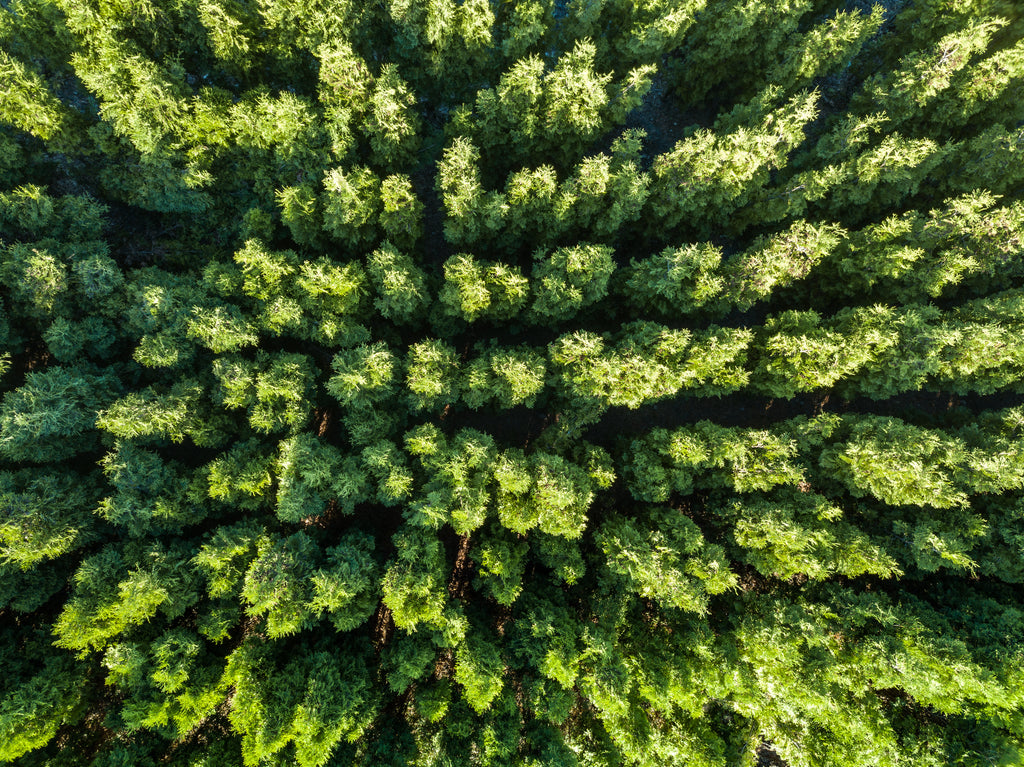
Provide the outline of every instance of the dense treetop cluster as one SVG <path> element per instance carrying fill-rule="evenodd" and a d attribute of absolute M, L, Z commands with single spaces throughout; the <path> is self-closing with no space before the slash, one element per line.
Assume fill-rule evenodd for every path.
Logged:
<path fill-rule="evenodd" d="M 978 767 L 1024 764 L 1024 8 L 1016 0 L 228 0 L 0 0 L 0 762 L 27 767 L 349 767 L 755 767 Z"/>

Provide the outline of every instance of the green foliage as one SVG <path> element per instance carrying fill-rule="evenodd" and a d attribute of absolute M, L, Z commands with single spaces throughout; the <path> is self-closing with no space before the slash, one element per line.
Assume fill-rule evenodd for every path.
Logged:
<path fill-rule="evenodd" d="M 681 513 L 666 509 L 654 509 L 644 519 L 632 519 L 620 516 L 607 519 L 598 530 L 595 540 L 607 559 L 607 571 L 623 580 L 626 588 L 665 606 L 705 614 L 708 609 L 708 594 L 717 594 L 736 586 L 736 577 L 730 570 L 721 547 L 706 545 L 699 528 Z"/>
<path fill-rule="evenodd" d="M 505 320 L 513 318 L 525 304 L 529 295 L 529 282 L 517 268 L 505 264 L 479 261 L 470 254 L 461 254 L 450 257 L 444 264 L 444 284 L 437 296 L 445 314 L 470 322 L 480 319 Z"/>
<path fill-rule="evenodd" d="M 281 353 L 270 355 L 260 352 L 254 362 L 234 357 L 219 357 L 214 363 L 213 372 L 219 383 L 222 402 L 228 408 L 247 408 L 251 427 L 258 432 L 268 433 L 284 429 L 292 430 L 302 427 L 308 419 L 315 377 L 312 361 L 304 355 Z"/>
<path fill-rule="evenodd" d="M 578 332 L 561 337 L 549 346 L 549 355 L 559 378 L 560 387 L 573 399 L 598 401 L 603 406 L 623 404 L 634 409 L 645 402 L 669 396 L 681 390 L 693 389 L 705 394 L 720 394 L 739 389 L 747 380 L 748 374 L 738 362 L 742 363 L 752 335 L 747 330 L 711 327 L 697 334 L 640 321 L 623 326 L 612 349 L 607 349 L 604 339 L 591 333 Z"/>
<path fill-rule="evenodd" d="M 381 584 L 384 605 L 388 608 L 397 627 L 411 631 L 421 624 L 441 629 L 449 619 L 445 614 L 447 595 L 445 587 L 446 575 L 443 551 L 440 543 L 432 532 L 423 528 L 407 525 L 394 536 L 396 554 L 388 566 Z"/>
<path fill-rule="evenodd" d="M 499 147 L 505 148 L 498 167 L 506 168 L 523 162 L 530 157 L 550 157 L 560 162 L 575 161 L 585 146 L 615 123 L 621 122 L 632 109 L 637 106 L 650 86 L 653 67 L 643 66 L 632 70 L 620 80 L 614 82 L 612 74 L 595 72 L 596 48 L 592 42 L 581 40 L 570 50 L 562 52 L 553 68 L 547 72 L 540 56 L 528 56 L 517 61 L 500 76 L 497 86 L 478 91 L 473 105 L 461 108 L 452 119 L 452 130 L 457 135 L 467 137 L 489 154 Z"/>
<path fill-rule="evenodd" d="M 0 760 L 10 762 L 46 745 L 56 734 L 60 727 L 78 722 L 83 713 L 85 673 L 66 654 L 53 651 L 42 632 L 33 631 L 21 636 L 9 629 L 4 632 L 3 650 L 4 678 L 0 691 Z"/>
<path fill-rule="evenodd" d="M 350 248 L 371 247 L 382 236 L 401 248 L 412 248 L 420 236 L 423 203 L 413 194 L 411 180 L 405 175 L 390 175 L 382 179 L 367 167 L 354 167 L 346 171 L 338 167 L 324 175 L 324 229 L 338 241 Z M 398 151 L 392 147 L 389 152 Z"/>
<path fill-rule="evenodd" d="M 307 433 L 302 433 L 281 442 L 276 468 L 277 486 L 276 514 L 281 521 L 293 523 L 320 516 L 328 512 L 328 508 L 337 508 L 344 513 L 352 513 L 356 504 L 367 500 L 367 478 L 357 458 L 351 455 L 346 456 L 333 446 Z"/>
<path fill-rule="evenodd" d="M 439 406 L 457 400 L 459 395 L 458 380 L 459 361 L 456 351 L 446 343 L 436 340 L 432 340 L 416 344 L 410 347 L 407 363 L 406 385 L 411 394 L 412 406 L 415 410 L 430 408 L 435 409 Z"/>
<path fill-rule="evenodd" d="M 81 658 L 91 650 L 103 649 L 115 638 L 130 632 L 161 614 L 170 619 L 176 618 L 197 601 L 195 578 L 185 565 L 188 552 L 179 542 L 165 547 L 154 542 L 147 547 L 137 544 L 120 545 L 113 543 L 83 561 L 74 574 L 72 585 L 73 592 L 53 626 L 57 646 L 78 651 Z"/>
<path fill-rule="evenodd" d="M 366 534 L 353 531 L 336 545 L 325 552 L 328 567 L 319 569 L 312 575 L 313 595 L 311 606 L 328 614 L 331 622 L 338 631 L 349 631 L 364 623 L 376 610 L 378 601 L 379 569 L 370 554 L 373 547 L 373 538 Z"/>
<path fill-rule="evenodd" d="M 381 316 L 396 323 L 407 324 L 422 319 L 430 302 L 430 295 L 425 274 L 413 261 L 410 257 L 400 252 L 388 242 L 384 242 L 382 246 L 371 254 L 367 262 L 368 274 L 377 294 L 373 304 Z"/>
<path fill-rule="evenodd" d="M 376 712 L 365 658 L 356 653 L 340 651 L 336 648 L 310 648 L 310 652 L 286 659 L 277 654 L 273 643 L 250 638 L 230 655 L 223 680 L 235 688 L 229 715 L 233 726 L 242 734 L 242 755 L 245 765 L 255 765 L 275 756 L 293 742 L 295 762 L 303 767 L 321 767 L 328 762 L 336 745 L 343 741 L 354 742 L 365 732 Z"/>
<path fill-rule="evenodd" d="M 611 249 L 605 246 L 583 244 L 570 248 L 561 248 L 554 251 L 550 256 L 535 258 L 537 262 L 533 270 L 533 301 L 530 310 L 536 321 L 557 322 L 571 318 L 582 309 L 597 302 L 606 295 L 608 282 L 614 269 L 613 253 Z"/>
<path fill-rule="evenodd" d="M 654 502 L 665 502 L 672 491 L 686 496 L 692 492 L 697 481 L 709 487 L 728 487 L 739 493 L 768 489 L 777 485 L 795 484 L 803 479 L 803 471 L 799 463 L 793 460 L 797 453 L 797 442 L 768 431 L 733 429 L 702 421 L 692 427 L 686 427 L 670 432 L 663 429 L 654 429 L 645 440 L 634 443 L 628 472 L 632 491 L 637 499 Z"/>
<path fill-rule="evenodd" d="M 3 0 L 0 20 L 0 762 L 55 767 L 462 766 L 946 767 L 1020 764 L 1024 756 L 1024 410 L 1024 162 L 1024 15 L 1013 0 L 896 0 L 876 4 L 804 0 L 384 0 L 380 2 Z"/>
<path fill-rule="evenodd" d="M 499 605 L 511 605 L 523 590 L 522 581 L 527 561 L 528 545 L 523 541 L 518 540 L 497 528 L 492 535 L 486 536 L 479 549 L 479 574 L 482 591 L 490 595 Z"/>
<path fill-rule="evenodd" d="M 249 520 L 227 526 L 218 527 L 205 541 L 192 560 L 193 567 L 207 580 L 206 588 L 210 597 L 215 598 L 238 593 L 244 575 L 256 553 L 258 547 L 268 540 L 263 529 Z"/>
<path fill-rule="evenodd" d="M 37 473 L 30 470 L 0 474 L 0 491 L 7 514 L 0 528 L 0 558 L 5 565 L 13 565 L 24 571 L 73 551 L 93 539 L 93 520 L 84 512 L 95 500 L 96 493 L 93 478 L 72 474 Z"/>
<path fill-rule="evenodd" d="M 176 462 L 163 460 L 159 453 L 141 448 L 129 441 L 119 443 L 99 461 L 114 493 L 103 499 L 95 511 L 109 522 L 120 527 L 133 537 L 140 537 L 151 533 L 156 529 L 172 530 L 201 521 L 209 511 L 206 504 L 192 492 L 193 486 L 181 465 Z"/>
<path fill-rule="evenodd" d="M 312 599 L 312 569 L 322 556 L 322 551 L 311 538 L 301 531 L 287 538 L 274 540 L 268 538 L 261 541 L 255 556 L 245 573 L 241 594 L 250 615 L 265 618 L 268 637 L 275 638 L 292 634 L 312 625 L 314 618 L 314 603 Z"/>
<path fill-rule="evenodd" d="M 44 371 L 28 373 L 24 384 L 5 396 L 0 411 L 0 454 L 9 460 L 45 463 L 61 460 L 96 447 L 98 435 L 94 427 L 107 428 L 102 417 L 97 418 L 97 411 L 112 401 L 121 388 L 117 378 L 110 372 L 98 374 L 85 368 L 55 366 Z"/>
<path fill-rule="evenodd" d="M 222 443 L 222 435 L 217 428 L 217 420 L 205 420 L 201 411 L 204 389 L 198 381 L 184 379 L 162 392 L 153 387 L 133 392 L 115 401 L 106 409 L 98 413 L 95 422 L 98 427 L 121 439 L 135 439 L 180 442 L 188 435 L 198 446 L 211 446 Z"/>
<path fill-rule="evenodd" d="M 502 678 L 504 666 L 496 641 L 475 626 L 457 652 L 455 668 L 455 679 L 462 687 L 463 697 L 472 709 L 479 714 L 489 708 L 496 697 L 500 694 L 503 684 Z"/>
<path fill-rule="evenodd" d="M 508 408 L 521 405 L 532 407 L 545 388 L 547 367 L 543 355 L 527 347 L 514 348 L 495 348 L 470 360 L 464 370 L 462 399 L 468 407 L 475 408 L 490 405 L 500 408 Z"/>
<path fill-rule="evenodd" d="M 652 229 L 674 229 L 683 225 L 700 236 L 708 236 L 716 228 L 731 229 L 730 215 L 754 199 L 770 178 L 770 171 L 783 167 L 787 155 L 804 139 L 804 128 L 817 114 L 817 93 L 794 97 L 776 109 L 771 108 L 771 100 L 742 109 L 718 131 L 702 129 L 677 143 L 673 150 L 656 158 L 652 169 L 653 177 L 647 209 L 651 216 L 647 222 Z"/>
<path fill-rule="evenodd" d="M 734 536 L 736 544 L 744 549 L 744 558 L 764 576 L 788 579 L 801 575 L 814 579 L 824 579 L 836 573 L 855 578 L 866 573 L 889 578 L 902 574 L 897 561 L 877 542 L 855 525 L 843 519 L 843 509 L 819 494 L 789 488 L 767 496 L 734 500 L 718 512 L 734 520 Z"/>

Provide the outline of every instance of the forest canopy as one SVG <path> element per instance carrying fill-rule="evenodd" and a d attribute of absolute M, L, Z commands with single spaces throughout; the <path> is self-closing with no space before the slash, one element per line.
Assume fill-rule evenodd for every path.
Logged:
<path fill-rule="evenodd" d="M 1024 765 L 1024 8 L 1006 0 L 0 0 L 0 762 L 27 767 L 388 767 L 930 767 Z"/>

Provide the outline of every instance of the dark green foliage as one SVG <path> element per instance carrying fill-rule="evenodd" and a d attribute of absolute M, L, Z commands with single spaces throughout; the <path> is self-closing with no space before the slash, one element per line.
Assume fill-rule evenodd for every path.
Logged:
<path fill-rule="evenodd" d="M 0 11 L 0 762 L 33 767 L 408 767 L 754 767 L 990 767 L 1024 760 L 1024 403 L 1024 14 L 1013 0 L 383 0 L 379 2 L 4 0 Z"/>
<path fill-rule="evenodd" d="M 66 367 L 55 366 L 44 371 L 28 373 L 24 384 L 6 395 L 0 408 L 0 454 L 9 461 L 47 463 L 64 459 L 97 446 L 97 411 L 109 404 L 121 387 L 112 372 L 99 374 L 84 367 Z"/>

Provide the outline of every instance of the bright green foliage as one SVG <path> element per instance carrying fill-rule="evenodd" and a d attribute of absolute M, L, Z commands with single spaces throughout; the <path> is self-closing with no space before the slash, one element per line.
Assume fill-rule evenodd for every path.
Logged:
<path fill-rule="evenodd" d="M 625 225 L 639 219 L 648 194 L 649 177 L 640 170 L 640 156 L 645 135 L 643 131 L 627 130 L 611 144 L 612 156 L 601 154 L 586 157 L 578 164 L 573 173 L 562 186 L 562 193 L 566 204 L 571 202 L 572 223 L 582 232 L 598 238 L 612 237 Z"/>
<path fill-rule="evenodd" d="M 0 475 L 1 502 L 8 514 L 0 526 L 0 560 L 6 566 L 15 566 L 21 570 L 28 570 L 45 561 L 55 559 L 82 546 L 92 538 L 93 520 L 84 512 L 95 500 L 95 488 L 90 478 L 72 474 L 40 474 L 28 470 Z"/>
<path fill-rule="evenodd" d="M 363 464 L 377 488 L 376 500 L 387 506 L 393 506 L 408 498 L 412 489 L 414 478 L 408 468 L 405 457 L 392 442 L 382 439 L 370 444 L 362 450 L 361 456 Z M 363 414 L 356 412 L 357 417 L 362 417 Z"/>
<path fill-rule="evenodd" d="M 457 400 L 459 395 L 459 359 L 454 349 L 441 341 L 433 340 L 423 342 L 410 347 L 407 363 L 406 385 L 411 395 L 412 405 L 415 410 L 434 409 Z"/>
<path fill-rule="evenodd" d="M 478 91 L 474 104 L 460 109 L 453 118 L 453 132 L 469 138 L 484 151 L 490 153 L 501 146 L 505 150 L 494 155 L 502 169 L 523 162 L 529 157 L 549 157 L 562 163 L 577 160 L 580 150 L 615 123 L 621 122 L 640 101 L 649 88 L 653 67 L 642 66 L 628 72 L 621 80 L 613 81 L 612 74 L 595 72 L 594 63 L 596 49 L 591 41 L 578 41 L 573 48 L 562 53 L 551 71 L 546 71 L 541 57 L 531 56 L 519 60 L 501 75 L 496 87 Z"/>
<path fill-rule="evenodd" d="M 842 228 L 830 225 L 819 227 L 801 220 L 776 235 L 757 238 L 750 248 L 734 255 L 723 263 L 721 250 L 709 243 L 693 244 L 678 248 L 667 248 L 657 255 L 633 263 L 626 285 L 625 295 L 668 316 L 681 316 L 697 312 L 721 314 L 733 308 L 745 310 L 771 295 L 773 291 L 802 280 L 841 243 Z"/>
<path fill-rule="evenodd" d="M 545 388 L 547 368 L 544 358 L 539 352 L 526 347 L 513 348 L 495 348 L 470 360 L 464 369 L 462 381 L 462 401 L 473 409 L 488 405 L 505 408 L 523 405 L 531 408 Z"/>
<path fill-rule="evenodd" d="M 482 184 L 480 166 L 480 149 L 471 141 L 460 135 L 445 149 L 438 167 L 437 184 L 445 209 L 444 237 L 447 241 L 458 247 L 469 246 L 482 239 L 491 236 L 500 228 L 502 220 L 502 196 L 499 192 L 485 190 Z"/>
<path fill-rule="evenodd" d="M 364 401 L 375 402 L 387 397 L 393 390 L 396 363 L 393 354 L 382 342 L 371 345 L 365 345 L 341 352 L 335 356 L 332 365 L 335 375 L 330 378 L 327 384 L 327 390 L 344 405 L 350 405 Z"/>
<path fill-rule="evenodd" d="M 79 127 L 76 113 L 60 101 L 49 89 L 39 73 L 5 51 L 0 51 L 0 76 L 6 84 L 0 104 L 0 120 L 40 139 L 47 140 L 73 148 L 79 139 L 73 130 Z"/>
<path fill-rule="evenodd" d="M 378 569 L 370 554 L 374 543 L 370 536 L 357 532 L 351 532 L 339 544 L 325 551 L 328 567 L 317 570 L 311 577 L 313 588 L 312 607 L 326 612 L 337 631 L 348 631 L 362 624 L 376 609 L 378 601 L 377 589 L 379 581 Z"/>
<path fill-rule="evenodd" d="M 447 601 L 445 560 L 440 542 L 429 531 L 417 526 L 406 525 L 394 536 L 396 554 L 389 564 L 382 582 L 383 603 L 388 608 L 397 627 L 412 631 L 421 623 L 441 630 L 450 618 L 444 614 Z"/>
<path fill-rule="evenodd" d="M 805 87 L 815 79 L 835 72 L 848 65 L 868 40 L 878 32 L 885 19 L 885 12 L 882 5 L 876 4 L 867 13 L 842 10 L 810 27 L 803 34 L 791 35 L 780 52 L 776 61 L 771 63 L 765 79 L 769 83 L 781 85 L 788 91 Z M 761 60 L 771 47 L 763 46 L 756 51 L 754 60 Z M 780 29 L 772 28 L 772 37 L 778 39 Z M 749 67 L 752 60 L 748 59 L 742 63 Z"/>
<path fill-rule="evenodd" d="M 313 589 L 312 576 L 313 568 L 322 556 L 322 551 L 311 538 L 301 531 L 287 538 L 275 540 L 263 539 L 245 574 L 241 594 L 250 615 L 265 618 L 267 635 L 273 638 L 289 635 L 312 625 L 316 605 L 311 598 Z"/>
<path fill-rule="evenodd" d="M 801 17 L 812 8 L 810 0 L 793 0 L 781 3 L 760 1 L 731 0 L 706 7 L 703 12 L 714 19 L 712 23 L 697 25 L 688 38 L 678 86 L 688 101 L 701 101 L 711 89 L 726 79 L 729 69 L 755 71 L 772 62 L 782 74 L 790 62 L 778 58 L 788 38 L 795 32 Z M 818 48 L 811 54 L 818 58 L 823 54 Z M 779 82 L 771 78 L 768 82 Z"/>
<path fill-rule="evenodd" d="M 482 525 L 486 519 L 490 497 L 488 485 L 491 478 L 488 471 L 494 459 L 494 444 L 490 436 L 471 430 L 461 430 L 449 441 L 435 428 L 428 424 L 408 432 L 405 436 L 407 451 L 414 455 L 428 476 L 428 480 L 409 506 L 409 520 L 434 529 L 447 523 L 460 535 L 467 535 Z"/>
<path fill-rule="evenodd" d="M 206 267 L 204 278 L 212 293 L 242 304 L 246 310 L 236 314 L 236 304 L 227 304 L 244 326 L 235 322 L 230 328 L 246 327 L 274 336 L 288 335 L 310 340 L 330 346 L 347 345 L 359 340 L 365 331 L 350 321 L 349 316 L 358 312 L 365 292 L 365 276 L 357 264 L 342 264 L 325 257 L 302 262 L 294 251 L 270 251 L 259 240 L 248 240 L 243 248 L 233 255 L 234 266 L 216 262 Z M 192 335 L 202 338 L 206 346 L 219 353 L 248 345 L 243 340 L 231 340 L 228 328 L 204 328 L 201 323 L 209 320 L 209 315 L 199 314 L 190 323 Z"/>
<path fill-rule="evenodd" d="M 257 345 L 258 338 L 254 324 L 246 320 L 234 304 L 209 310 L 197 307 L 193 310 L 191 318 L 188 323 L 188 336 L 216 354 Z"/>
<path fill-rule="evenodd" d="M 732 500 L 717 511 L 735 522 L 734 538 L 737 545 L 745 549 L 744 558 L 764 576 L 788 579 L 800 575 L 815 579 L 824 579 L 836 573 L 851 577 L 869 573 L 882 577 L 892 577 L 902 574 L 898 564 L 883 546 L 848 521 L 842 519 L 844 510 L 823 496 L 804 490 L 788 488 L 769 495 Z"/>
<path fill-rule="evenodd" d="M 206 0 L 3 0 L 0 20 L 0 762 L 39 767 L 456 767 L 990 767 L 1024 762 L 1024 161 L 1024 16 L 1015 0 L 402 0 L 319 2 Z"/>
<path fill-rule="evenodd" d="M 273 757 L 290 743 L 294 743 L 295 761 L 303 767 L 321 767 L 328 762 L 332 751 L 340 741 L 356 741 L 366 730 L 374 713 L 374 703 L 366 661 L 362 656 L 333 647 L 310 648 L 310 652 L 284 656 L 274 652 L 275 644 L 249 637 L 228 659 L 223 682 L 236 688 L 229 714 L 232 724 L 242 735 L 242 756 L 247 767 Z"/>
<path fill-rule="evenodd" d="M 5 255 L 3 269 L 5 280 L 17 285 L 12 296 L 19 305 L 25 306 L 27 311 L 41 319 L 52 316 L 55 312 L 68 290 L 67 266 L 58 258 L 45 250 L 23 246 L 14 246 Z"/>
<path fill-rule="evenodd" d="M 223 453 L 205 468 L 209 497 L 220 502 L 244 509 L 257 509 L 265 505 L 270 499 L 270 491 L 274 479 L 273 475 L 274 461 L 270 454 L 261 449 L 259 440 L 251 439 L 235 445 L 229 450 Z"/>
<path fill-rule="evenodd" d="M 925 212 L 911 211 L 852 233 L 822 265 L 823 289 L 830 294 L 845 296 L 867 291 L 897 302 L 946 296 L 962 288 L 981 290 L 997 287 L 1003 279 L 1014 277 L 1020 268 L 1016 248 L 1024 221 L 1024 211 L 1019 204 L 995 208 L 997 197 L 984 193 L 976 193 L 946 200 L 942 207 Z"/>
<path fill-rule="evenodd" d="M 523 588 L 522 580 L 524 575 L 527 560 L 528 546 L 525 541 L 518 540 L 499 528 L 495 528 L 490 535 L 486 533 L 480 548 L 479 576 L 483 591 L 488 594 L 500 605 L 510 605 L 517 599 Z"/>
<path fill-rule="evenodd" d="M 586 514 L 595 496 L 595 490 L 609 485 L 604 476 L 593 476 L 583 468 L 559 456 L 537 452 L 528 458 L 517 450 L 507 451 L 496 461 L 494 475 L 497 485 L 495 504 L 499 519 L 505 528 L 521 534 L 535 527 L 547 534 L 576 540 L 586 527 Z"/>
<path fill-rule="evenodd" d="M 891 207 L 899 200 L 917 193 L 921 185 L 946 157 L 948 149 L 927 138 L 909 138 L 897 132 L 885 137 L 881 143 L 843 162 L 829 165 L 820 170 L 808 171 L 797 176 L 792 182 L 802 190 L 796 202 L 791 203 L 793 212 L 801 214 L 806 206 L 833 218 L 842 217 L 848 209 L 855 208 L 868 213 L 881 212 Z"/>
<path fill-rule="evenodd" d="M 953 470 L 965 460 L 962 443 L 943 434 L 916 428 L 892 419 L 878 419 L 865 416 L 855 422 L 849 439 L 824 450 L 819 461 L 855 496 L 871 495 L 891 505 L 908 504 L 933 506 L 941 508 L 966 504 L 967 498 L 954 482 Z"/>
<path fill-rule="evenodd" d="M 286 429 L 293 430 L 302 427 L 308 419 L 314 376 L 311 360 L 303 355 L 282 353 L 271 355 L 260 352 L 254 363 L 239 357 L 219 357 L 214 363 L 213 371 L 220 385 L 220 395 L 226 408 L 246 408 L 249 415 L 249 422 L 254 430 L 265 433 Z"/>
<path fill-rule="evenodd" d="M 392 64 L 385 64 L 376 79 L 367 104 L 367 113 L 362 126 L 370 145 L 372 159 L 376 165 L 387 168 L 407 166 L 412 163 L 419 143 L 419 122 L 417 113 L 412 109 L 416 102 L 415 96 L 401 77 L 397 68 Z M 390 234 L 389 227 L 384 223 L 384 229 Z M 387 196 L 385 192 L 385 210 L 387 210 Z M 411 202 L 416 199 L 410 193 Z"/>
<path fill-rule="evenodd" d="M 488 708 L 501 691 L 503 684 L 502 678 L 504 667 L 495 637 L 488 637 L 478 626 L 473 626 L 457 653 L 455 669 L 455 679 L 461 685 L 464 698 L 473 710 L 480 713 Z"/>
<path fill-rule="evenodd" d="M 116 544 L 110 544 L 83 561 L 74 574 L 72 595 L 53 626 L 57 646 L 78 651 L 80 656 L 105 647 L 115 638 L 131 631 L 161 614 L 172 620 L 183 614 L 197 599 L 195 578 L 185 566 L 187 552 L 179 542 L 170 546 L 131 544 L 122 547 Z"/>
<path fill-rule="evenodd" d="M 573 20 L 572 31 L 577 36 L 593 36 L 598 44 L 600 55 L 610 63 L 622 66 L 656 62 L 663 54 L 671 52 L 683 42 L 697 15 L 705 11 L 706 3 L 702 0 L 672 4 L 663 0 L 640 3 L 612 2 L 598 6 L 600 17 L 594 8 L 581 3 L 573 3 L 570 7 Z M 611 27 L 606 34 L 602 35 L 603 21 Z"/>
<path fill-rule="evenodd" d="M 696 390 L 706 394 L 720 394 L 739 389 L 749 376 L 742 366 L 751 335 L 747 330 L 711 327 L 697 335 L 647 322 L 637 322 L 623 327 L 613 348 L 607 349 L 603 338 L 590 333 L 579 332 L 561 337 L 549 347 L 549 355 L 558 377 L 559 388 L 570 398 L 602 405 L 625 405 L 634 409 L 645 402 L 670 396 L 682 390 Z"/>
<path fill-rule="evenodd" d="M 410 179 L 403 175 L 390 175 L 382 179 L 367 167 L 356 167 L 349 169 L 336 168 L 324 175 L 324 229 L 335 239 L 350 248 L 372 247 L 381 235 L 400 248 L 409 248 L 416 244 L 420 234 L 423 205 L 413 193 Z"/>
<path fill-rule="evenodd" d="M 688 315 L 706 307 L 713 308 L 718 305 L 724 286 L 724 278 L 721 273 L 722 251 L 708 242 L 675 248 L 669 247 L 659 253 L 640 260 L 633 260 L 626 285 L 628 297 L 646 307 L 671 315 Z"/>
<path fill-rule="evenodd" d="M 222 443 L 222 435 L 218 433 L 216 420 L 204 419 L 200 409 L 203 404 L 203 388 L 197 381 L 185 379 L 161 393 L 154 386 L 140 392 L 134 392 L 114 402 L 106 409 L 97 414 L 95 425 L 119 438 L 180 442 L 187 436 L 198 446 L 211 446 Z"/>
<path fill-rule="evenodd" d="M 938 39 L 933 48 L 912 53 L 903 59 L 896 70 L 869 78 L 851 106 L 859 112 L 878 111 L 885 113 L 883 128 L 906 127 L 909 122 L 959 127 L 981 106 L 978 102 L 997 95 L 1014 73 L 1005 67 L 1014 60 L 1013 51 L 1005 51 L 974 76 L 981 78 L 988 74 L 987 82 L 963 81 L 973 57 L 987 48 L 992 38 L 1006 23 L 1005 19 L 991 18 L 977 21 L 969 26 Z"/>
<path fill-rule="evenodd" d="M 3 634 L 3 662 L 6 673 L 0 686 L 0 761 L 9 762 L 47 744 L 63 725 L 76 723 L 84 712 L 84 686 L 86 676 L 67 654 L 52 650 L 44 632 L 34 631 L 18 637 L 19 632 L 8 629 Z"/>
<path fill-rule="evenodd" d="M 269 539 L 262 528 L 250 521 L 244 521 L 233 525 L 219 527 L 209 536 L 192 559 L 192 566 L 206 579 L 206 590 L 210 597 L 215 598 L 239 593 L 242 583 L 242 579 L 251 562 L 255 557 L 259 546 L 269 544 Z"/>
<path fill-rule="evenodd" d="M 796 392 L 835 386 L 846 394 L 861 394 L 876 398 L 924 388 L 986 393 L 1017 387 L 1022 374 L 1017 309 L 1021 298 L 1014 290 L 985 299 L 969 302 L 946 314 L 929 305 L 909 304 L 897 309 L 881 305 L 843 310 L 825 321 L 815 312 L 785 312 L 766 320 L 760 341 L 753 346 L 760 359 L 752 380 L 753 387 L 776 396 L 792 397 Z"/>
<path fill-rule="evenodd" d="M 828 225 L 817 227 L 805 221 L 797 221 L 786 230 L 769 238 L 758 238 L 750 249 L 729 260 L 721 271 L 723 282 L 723 299 L 729 307 L 746 310 L 782 286 L 786 286 L 802 279 L 823 259 L 827 257 L 839 242 L 842 231 L 839 227 Z"/>
<path fill-rule="evenodd" d="M 408 324 L 422 319 L 430 302 L 430 297 L 425 274 L 413 261 L 410 257 L 400 252 L 388 242 L 384 242 L 382 246 L 371 254 L 367 261 L 367 271 L 377 295 L 374 301 L 374 306 L 381 316 L 397 323 Z"/>
<path fill-rule="evenodd" d="M 582 309 L 597 302 L 606 295 L 608 282 L 614 269 L 613 253 L 610 247 L 582 244 L 571 248 L 561 248 L 546 256 L 535 255 L 536 262 L 532 274 L 534 299 L 530 308 L 531 316 L 536 317 L 535 321 L 556 322 L 571 318 Z"/>
<path fill-rule="evenodd" d="M 150 728 L 182 736 L 201 723 L 225 699 L 218 669 L 197 635 L 187 630 L 172 629 L 149 644 L 127 643 L 110 646 L 104 654 L 103 662 L 109 673 L 106 681 L 132 696 L 118 712 L 129 732 Z"/>
<path fill-rule="evenodd" d="M 451 256 L 444 264 L 444 284 L 437 296 L 445 314 L 470 322 L 480 319 L 505 320 L 513 318 L 526 303 L 530 293 L 529 282 L 519 269 L 502 263 L 483 262 L 468 253 Z"/>
<path fill-rule="evenodd" d="M 611 143 L 611 155 L 602 153 L 583 158 L 562 183 L 551 165 L 514 171 L 507 176 L 503 192 L 483 190 L 481 182 L 480 153 L 474 144 L 458 136 L 445 151 L 439 169 L 439 187 L 447 216 L 444 226 L 447 239 L 459 245 L 488 248 L 506 252 L 519 250 L 525 242 L 547 249 L 569 233 L 600 238 L 614 237 L 623 227 L 640 218 L 647 197 L 648 175 L 640 169 L 643 131 L 630 129 Z"/>
<path fill-rule="evenodd" d="M 765 431 L 724 428 L 703 420 L 693 427 L 686 427 L 672 432 L 662 429 L 654 429 L 648 438 L 633 445 L 628 475 L 632 492 L 638 499 L 655 502 L 665 502 L 672 491 L 686 496 L 692 492 L 697 482 L 706 487 L 728 487 L 740 493 L 769 489 L 777 485 L 795 484 L 803 479 L 804 473 L 799 463 L 793 460 L 797 453 L 796 441 Z"/>
<path fill-rule="evenodd" d="M 736 577 L 731 571 L 720 547 L 706 544 L 698 526 L 681 513 L 668 509 L 652 509 L 645 519 L 614 517 L 603 522 L 596 535 L 597 544 L 607 558 L 609 572 L 623 579 L 626 588 L 665 606 L 698 613 L 708 612 L 708 594 L 718 594 L 736 585 Z"/>
<path fill-rule="evenodd" d="M 702 236 L 710 235 L 714 227 L 730 228 L 730 215 L 752 200 L 762 187 L 768 183 L 771 171 L 782 167 L 788 153 L 804 139 L 804 126 L 816 117 L 817 94 L 796 96 L 776 109 L 765 109 L 759 104 L 741 112 L 742 118 L 735 127 L 717 132 L 703 129 L 678 142 L 672 150 L 655 158 L 651 191 L 647 209 L 651 217 L 648 222 L 652 228 L 672 230 L 682 226 Z"/>
<path fill-rule="evenodd" d="M 927 573 L 943 567 L 973 571 L 979 566 L 972 556 L 986 554 L 987 520 L 967 508 L 971 495 L 1020 488 L 1020 451 L 1013 442 L 1020 428 L 1018 409 L 1001 412 L 955 433 L 924 429 L 896 419 L 873 416 L 851 416 L 807 422 L 800 419 L 784 423 L 772 433 L 743 430 L 723 430 L 706 423 L 673 432 L 655 431 L 646 441 L 634 443 L 628 476 L 634 496 L 643 500 L 667 500 L 671 492 L 690 493 L 695 487 L 763 490 L 780 483 L 791 487 L 763 498 L 715 501 L 717 511 L 734 525 L 736 544 L 752 551 L 742 555 L 766 575 L 797 572 L 812 577 L 824 577 L 829 571 L 897 575 L 904 567 L 894 554 Z M 848 522 L 841 521 L 844 505 L 810 492 L 819 485 L 831 496 L 875 499 L 886 510 L 857 505 L 857 515 L 866 514 L 907 545 L 890 551 Z M 748 444 L 747 454 L 715 461 L 706 440 L 716 429 L 736 445 Z M 789 435 L 796 438 L 799 449 L 778 450 Z"/>
<path fill-rule="evenodd" d="M 335 374 L 326 383 L 327 391 L 339 401 L 346 411 L 343 417 L 353 444 L 366 445 L 385 437 L 395 426 L 395 414 L 384 410 L 379 406 L 396 391 L 398 369 L 395 357 L 385 344 L 378 342 L 370 345 L 363 345 L 341 352 L 334 357 L 332 364 Z"/>

